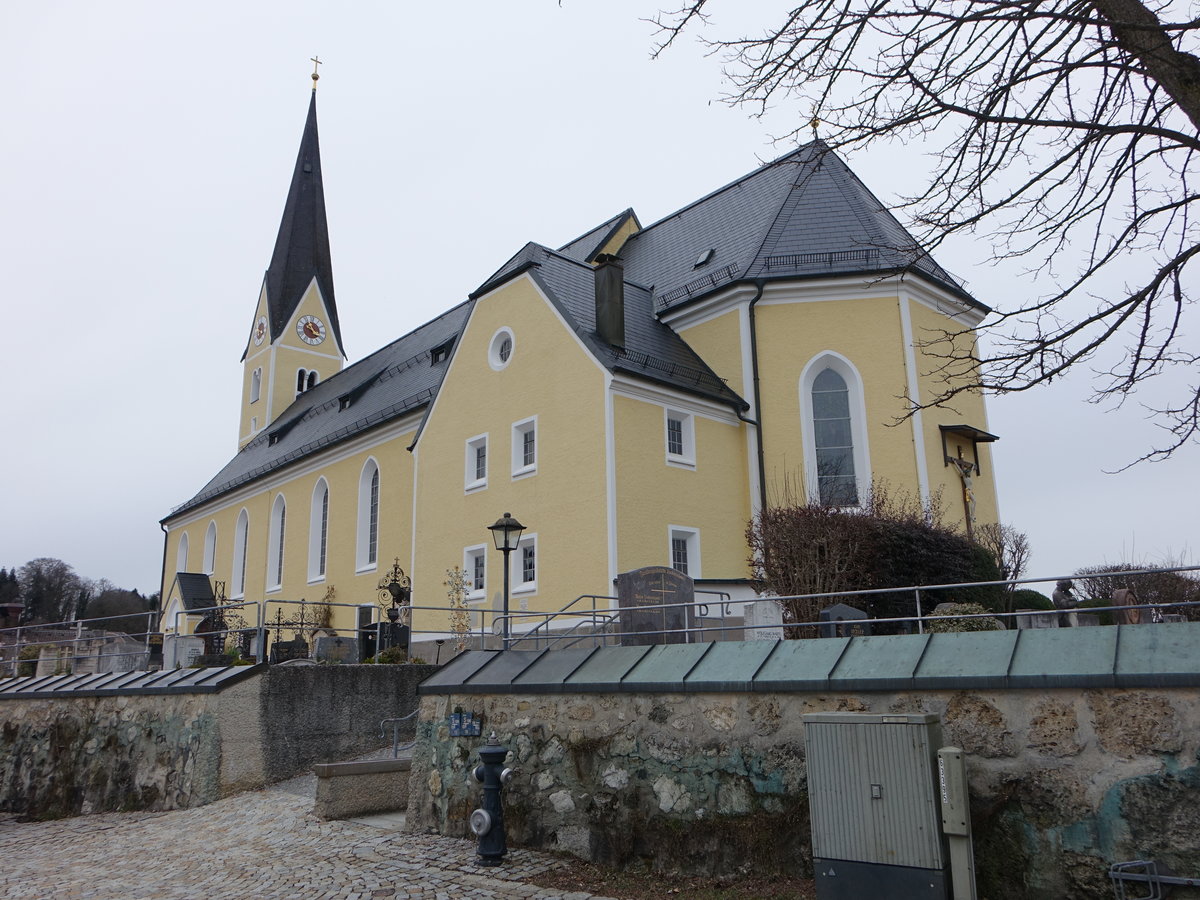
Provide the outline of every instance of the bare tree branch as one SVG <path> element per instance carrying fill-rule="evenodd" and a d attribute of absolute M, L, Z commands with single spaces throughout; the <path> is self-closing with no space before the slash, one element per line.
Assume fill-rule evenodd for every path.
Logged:
<path fill-rule="evenodd" d="M 1200 438 L 1200 360 L 1184 345 L 1195 316 L 1195 269 L 1200 237 L 1192 212 L 1200 193 L 1191 183 L 1200 141 L 1200 23 L 1180 0 L 800 0 L 758 35 L 718 36 L 707 16 L 715 3 L 701 0 L 655 18 L 662 35 L 656 55 L 692 27 L 723 60 L 732 89 L 726 99 L 762 115 L 777 104 L 795 104 L 797 126 L 780 139 L 801 139 L 812 115 L 820 118 L 827 144 L 843 150 L 894 139 L 928 145 L 935 162 L 930 180 L 900 203 L 928 250 L 954 234 L 985 234 L 995 260 L 1025 260 L 1036 283 L 1055 285 L 1046 295 L 1005 301 L 987 326 L 993 350 L 982 354 L 968 329 L 930 335 L 927 348 L 947 386 L 924 405 L 941 407 L 967 391 L 1020 392 L 1048 383 L 1080 365 L 1096 365 L 1093 400 L 1122 402 L 1169 369 L 1189 373 L 1191 386 L 1149 411 L 1169 436 L 1140 460 L 1162 459 Z"/>

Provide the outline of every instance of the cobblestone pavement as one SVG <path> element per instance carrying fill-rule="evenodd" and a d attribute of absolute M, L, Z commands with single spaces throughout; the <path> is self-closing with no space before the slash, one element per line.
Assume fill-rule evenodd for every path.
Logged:
<path fill-rule="evenodd" d="M 266 790 L 243 794 L 195 809 L 156 813 L 101 814 L 43 823 L 24 823 L 0 815 L 0 899 L 56 900 L 324 900 L 519 898 L 586 900 L 594 895 L 534 887 L 517 881 L 566 864 L 549 855 L 511 848 L 501 868 L 473 866 L 475 842 L 437 836 L 416 835 L 349 821 L 324 821 L 311 814 L 315 781 L 311 775 Z"/>

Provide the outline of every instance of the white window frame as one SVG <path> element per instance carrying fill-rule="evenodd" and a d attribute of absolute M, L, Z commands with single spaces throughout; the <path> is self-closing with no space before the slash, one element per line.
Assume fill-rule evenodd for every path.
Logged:
<path fill-rule="evenodd" d="M 668 465 L 695 470 L 696 462 L 694 416 L 690 413 L 674 408 L 666 407 L 664 411 L 664 448 L 666 461 Z M 670 424 L 671 420 L 678 420 L 680 425 L 682 448 L 681 452 L 677 453 L 672 452 L 670 436 Z"/>
<path fill-rule="evenodd" d="M 528 595 L 535 594 L 538 589 L 538 573 L 541 567 L 540 551 L 538 547 L 537 533 L 522 536 L 517 547 L 510 555 L 510 589 L 512 595 Z M 532 547 L 534 552 L 534 578 L 530 581 L 524 581 L 524 551 L 525 547 Z"/>
<path fill-rule="evenodd" d="M 281 590 L 283 581 L 284 545 L 286 538 L 286 501 L 284 495 L 280 492 L 272 503 L 268 533 L 268 551 L 267 558 L 266 591 L 269 593 Z"/>
<path fill-rule="evenodd" d="M 369 457 L 360 471 L 358 491 L 356 553 L 356 573 L 374 571 L 378 564 L 378 552 L 381 517 L 380 513 L 382 489 L 382 478 L 380 468 L 374 457 Z M 379 478 L 373 505 L 371 484 L 375 474 Z M 374 533 L 372 536 L 372 504 L 375 511 Z M 370 556 L 374 544 L 374 559 Z"/>
<path fill-rule="evenodd" d="M 488 473 L 491 468 L 492 461 L 488 443 L 489 433 L 484 433 L 467 439 L 465 445 L 464 492 L 472 492 L 485 489 L 488 483 Z M 479 448 L 483 449 L 485 454 L 484 477 L 477 477 L 477 452 Z"/>
<path fill-rule="evenodd" d="M 253 370 L 251 377 L 250 394 L 250 403 L 255 403 L 260 399 L 261 393 L 262 368 L 258 367 Z"/>
<path fill-rule="evenodd" d="M 464 548 L 463 565 L 467 587 L 465 598 L 467 602 L 474 603 L 486 600 L 487 594 L 487 544 L 480 544 Z M 482 559 L 484 581 L 483 588 L 474 588 L 475 559 Z"/>
<path fill-rule="evenodd" d="M 176 572 L 188 572 L 187 564 L 189 549 L 189 541 L 188 534 L 185 530 L 181 535 L 177 548 L 176 561 Z"/>
<path fill-rule="evenodd" d="M 684 573 L 693 580 L 701 578 L 701 563 L 700 530 L 686 526 L 670 525 L 668 529 L 667 554 L 667 566 L 674 569 L 674 541 L 679 538 L 686 542 L 688 572 Z"/>
<path fill-rule="evenodd" d="M 509 327 L 505 326 L 498 329 L 493 335 L 489 343 L 488 356 L 489 366 L 495 371 L 500 371 L 507 367 L 511 361 L 515 350 L 515 338 L 512 331 Z M 502 358 L 501 351 L 506 339 L 509 343 L 507 359 Z"/>
<path fill-rule="evenodd" d="M 205 536 L 203 553 L 202 568 L 204 573 L 211 576 L 215 570 L 216 547 L 217 537 L 217 526 L 215 520 L 210 520 Z"/>
<path fill-rule="evenodd" d="M 858 503 L 844 508 L 859 509 L 867 500 L 872 482 L 863 379 L 848 358 L 834 351 L 827 350 L 814 356 L 803 368 L 799 381 L 799 393 L 802 441 L 805 471 L 805 490 L 811 503 L 820 503 L 812 398 L 812 386 L 817 376 L 826 368 L 831 368 L 841 376 L 847 386 L 856 487 Z"/>
<path fill-rule="evenodd" d="M 325 477 L 319 477 L 314 487 L 310 508 L 308 559 L 308 583 L 317 583 L 325 580 L 327 572 L 328 553 L 329 487 Z"/>
<path fill-rule="evenodd" d="M 512 429 L 511 455 L 512 475 L 514 479 L 526 477 L 537 473 L 538 442 L 537 415 L 521 420 L 513 424 Z M 524 459 L 524 442 L 526 434 L 533 434 L 533 461 L 527 464 Z"/>
<path fill-rule="evenodd" d="M 236 521 L 234 537 L 234 547 L 231 565 L 231 590 L 230 599 L 242 599 L 245 595 L 246 567 L 248 553 L 249 519 L 247 510 L 242 507 Z"/>

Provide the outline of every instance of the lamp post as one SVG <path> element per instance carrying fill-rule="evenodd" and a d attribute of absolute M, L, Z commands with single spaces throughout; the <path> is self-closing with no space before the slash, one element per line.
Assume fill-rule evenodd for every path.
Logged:
<path fill-rule="evenodd" d="M 510 582 L 509 555 L 518 547 L 520 536 L 526 527 L 506 512 L 495 524 L 487 527 L 492 532 L 496 548 L 503 553 L 504 560 L 502 649 L 509 649 L 510 633 L 509 606 Z"/>

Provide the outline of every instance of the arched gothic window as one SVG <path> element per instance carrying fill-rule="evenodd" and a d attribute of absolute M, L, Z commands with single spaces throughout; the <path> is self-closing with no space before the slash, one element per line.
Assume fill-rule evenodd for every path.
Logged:
<path fill-rule="evenodd" d="M 810 361 L 801 377 L 800 393 L 806 470 L 807 489 L 810 499 L 825 506 L 849 507 L 860 506 L 870 486 L 870 469 L 867 441 L 865 410 L 861 378 L 849 360 L 839 354 L 828 352 Z"/>
<path fill-rule="evenodd" d="M 267 590 L 279 589 L 282 585 L 286 515 L 286 504 L 283 494 L 276 495 L 272 508 L 269 529 L 268 547 Z"/>
<path fill-rule="evenodd" d="M 217 529 L 215 521 L 211 521 L 206 531 L 203 555 L 203 572 L 211 576 L 215 570 L 215 560 Z"/>
<path fill-rule="evenodd" d="M 308 579 L 311 582 L 323 579 L 326 574 L 327 547 L 329 509 L 329 489 L 325 478 L 319 478 L 314 489 L 310 511 L 309 546 Z"/>
<path fill-rule="evenodd" d="M 242 598 L 245 593 L 245 578 L 248 542 L 248 512 L 243 508 L 239 514 L 235 528 L 231 583 L 232 587 L 231 598 Z"/>
<path fill-rule="evenodd" d="M 358 516 L 356 568 L 360 570 L 375 568 L 378 557 L 380 473 L 375 459 L 369 459 L 364 466 L 360 475 L 358 498 Z"/>
<path fill-rule="evenodd" d="M 181 534 L 179 544 L 177 549 L 176 572 L 188 572 L 187 563 L 189 547 L 188 534 L 185 532 Z"/>

